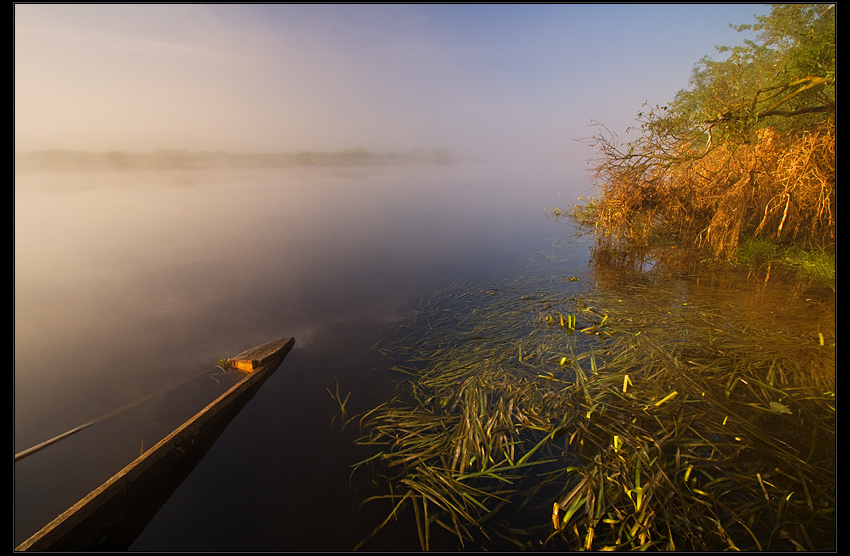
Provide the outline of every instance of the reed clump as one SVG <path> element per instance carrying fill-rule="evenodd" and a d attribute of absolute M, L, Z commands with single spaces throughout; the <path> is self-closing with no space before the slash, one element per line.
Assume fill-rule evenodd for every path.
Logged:
<path fill-rule="evenodd" d="M 835 192 L 835 119 L 828 118 L 813 128 L 795 132 L 780 133 L 769 127 L 759 129 L 753 140 L 742 143 L 723 143 L 699 156 L 671 156 L 669 162 L 645 167 L 629 163 L 627 156 L 602 158 L 596 165 L 596 178 L 602 189 L 598 197 L 582 205 L 574 205 L 572 213 L 581 222 L 590 225 L 607 248 L 625 251 L 674 244 L 698 250 L 702 257 L 722 261 L 733 260 L 742 238 L 764 239 L 781 246 L 806 244 L 834 252 L 836 217 Z"/>
<path fill-rule="evenodd" d="M 368 454 L 357 470 L 369 469 L 386 484 L 386 493 L 364 501 L 389 500 L 393 508 L 386 521 L 413 507 L 422 549 L 430 549 L 436 532 L 454 539 L 458 547 L 501 549 L 817 550 L 834 548 L 835 519 L 834 416 L 834 331 L 760 326 L 743 314 L 721 315 L 716 307 L 679 303 L 676 286 L 629 285 L 628 297 L 610 288 L 570 294 L 544 287 L 528 294 L 511 287 L 482 290 L 453 287 L 423 306 L 416 320 L 385 350 L 401 362 L 394 369 L 404 375 L 395 398 L 360 417 L 360 444 Z"/>

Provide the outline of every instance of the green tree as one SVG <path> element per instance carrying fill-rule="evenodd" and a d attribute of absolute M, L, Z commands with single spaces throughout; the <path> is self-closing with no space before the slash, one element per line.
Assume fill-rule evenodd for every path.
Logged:
<path fill-rule="evenodd" d="M 743 47 L 717 47 L 717 52 L 728 55 L 721 62 L 704 57 L 693 70 L 689 89 L 679 92 L 671 104 L 672 110 L 686 124 L 707 134 L 714 132 L 715 139 L 749 141 L 756 130 L 767 125 L 785 131 L 813 126 L 835 112 L 835 10 L 832 4 L 774 4 L 769 15 L 757 17 L 757 23 L 733 26 L 737 31 L 753 31 L 757 33 L 757 40 L 746 40 Z"/>

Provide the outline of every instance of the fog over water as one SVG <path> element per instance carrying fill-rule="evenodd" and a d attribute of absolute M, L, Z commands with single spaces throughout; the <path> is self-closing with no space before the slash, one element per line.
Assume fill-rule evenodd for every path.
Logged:
<path fill-rule="evenodd" d="M 459 6 L 395 5 L 97 5 L 34 5 L 15 5 L 15 151 L 42 149 L 135 150 L 174 149 L 244 151 L 337 150 L 360 146 L 375 150 L 442 147 L 485 158 L 521 155 L 587 158 L 588 152 L 574 140 L 588 135 L 590 120 L 599 120 L 618 132 L 625 131 L 644 101 L 663 104 L 688 83 L 691 67 L 717 45 L 741 44 L 749 35 L 730 30 L 728 24 L 753 23 L 753 15 L 768 13 L 761 4 L 652 5 L 602 4 Z"/>

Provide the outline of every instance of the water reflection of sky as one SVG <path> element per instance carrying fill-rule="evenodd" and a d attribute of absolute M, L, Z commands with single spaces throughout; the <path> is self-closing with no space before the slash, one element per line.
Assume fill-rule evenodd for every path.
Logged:
<path fill-rule="evenodd" d="M 41 181 L 38 175 L 17 176 L 15 206 L 15 451 L 22 450 L 209 367 L 216 361 L 274 337 L 292 334 L 298 351 L 311 348 L 334 355 L 341 363 L 361 356 L 339 353 L 341 343 L 327 332 L 331 329 L 367 337 L 375 328 L 397 321 L 423 297 L 463 277 L 511 273 L 530 259 L 545 233 L 548 244 L 567 230 L 544 217 L 544 206 L 560 202 L 564 184 L 554 174 L 534 176 L 478 167 L 439 167 L 435 168 L 329 169 L 242 172 L 228 175 L 132 173 L 82 173 Z M 25 480 L 38 480 L 38 473 L 25 471 L 24 464 L 47 474 L 79 444 L 91 460 L 117 462 L 122 456 L 106 456 L 113 441 L 92 431 L 15 468 L 19 493 L 31 492 Z"/>

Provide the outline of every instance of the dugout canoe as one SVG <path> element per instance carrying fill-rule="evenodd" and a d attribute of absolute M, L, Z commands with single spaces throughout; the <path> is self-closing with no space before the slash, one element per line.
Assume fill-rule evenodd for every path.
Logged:
<path fill-rule="evenodd" d="M 241 380 L 209 405 L 92 492 L 17 547 L 17 551 L 67 551 L 126 550 L 144 529 L 157 512 L 207 452 L 226 427 L 265 382 L 279 367 L 294 344 L 294 338 L 279 338 L 243 352 L 226 360 L 227 364 L 245 373 Z"/>

